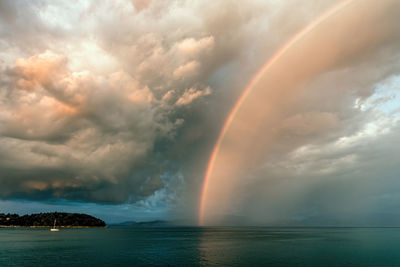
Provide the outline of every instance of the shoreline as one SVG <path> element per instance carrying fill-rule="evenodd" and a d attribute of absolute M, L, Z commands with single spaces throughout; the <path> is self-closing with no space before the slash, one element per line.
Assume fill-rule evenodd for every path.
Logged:
<path fill-rule="evenodd" d="M 49 229 L 54 227 L 52 226 L 28 226 L 10 225 L 0 225 L 0 228 L 36 228 L 40 229 L 49 228 Z M 109 226 L 57 226 L 57 228 L 62 229 L 85 228 L 106 228 Z"/>

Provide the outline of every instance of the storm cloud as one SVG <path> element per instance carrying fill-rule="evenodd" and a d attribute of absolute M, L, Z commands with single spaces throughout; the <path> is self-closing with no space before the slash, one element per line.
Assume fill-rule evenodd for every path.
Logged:
<path fill-rule="evenodd" d="M 136 202 L 170 188 L 164 197 L 168 199 L 168 194 L 175 194 L 169 184 L 181 176 L 179 164 L 168 158 L 168 148 L 174 144 L 176 137 L 189 115 L 185 115 L 214 91 L 203 79 L 207 76 L 201 61 L 208 61 L 214 48 L 214 37 L 203 33 L 193 37 L 180 34 L 171 40 L 166 40 L 168 33 L 152 32 L 147 23 L 137 26 L 141 22 L 163 19 L 159 5 L 145 1 L 133 1 L 135 8 L 129 0 L 99 5 L 82 1 L 71 7 L 59 3 L 11 1 L 3 1 L 1 30 L 3 54 L 0 78 L 1 84 L 0 100 L 2 108 L 0 117 L 1 149 L 0 156 L 1 182 L 0 197 L 5 198 L 40 199 L 62 199 L 106 203 Z M 163 7 L 167 21 L 170 7 Z M 155 5 L 153 9 L 143 10 L 150 4 Z M 174 27 L 165 21 L 165 27 Z"/>
<path fill-rule="evenodd" d="M 196 219 L 200 193 L 208 160 L 224 121 L 241 93 L 265 62 L 291 37 L 339 1 L 245 1 L 173 1 L 151 0 L 76 1 L 72 4 L 61 1 L 34 0 L 0 1 L 0 198 L 7 200 L 51 201 L 124 205 L 154 213 Z M 336 198 L 359 204 L 352 198 L 363 199 L 387 207 L 386 199 L 397 197 L 394 182 L 396 147 L 389 142 L 396 142 L 398 125 L 397 112 L 399 60 L 397 52 L 399 48 L 398 5 L 395 1 L 384 1 L 374 9 L 369 2 L 356 12 L 349 8 L 347 15 L 325 26 L 326 32 L 307 48 L 299 47 L 294 69 L 308 69 L 301 66 L 316 63 L 310 53 L 330 40 L 332 48 L 348 53 L 305 81 L 301 90 L 283 92 L 278 86 L 268 96 L 268 101 L 254 105 L 255 110 L 267 106 L 280 114 L 272 121 L 264 120 L 258 127 L 256 137 L 269 136 L 268 142 L 261 144 L 245 162 L 253 159 L 252 165 L 244 166 L 238 179 L 244 181 L 228 215 L 245 216 L 253 222 L 304 221 L 338 216 L 346 213 L 334 204 L 331 213 L 324 203 L 336 203 Z M 359 195 L 338 190 L 343 187 L 376 188 L 378 176 L 384 185 L 377 191 L 359 190 Z M 243 137 L 237 143 L 254 149 L 254 144 Z M 292 82 L 282 73 L 274 77 L 281 81 Z M 350 25 L 354 28 L 353 36 L 344 30 Z M 367 175 L 364 183 L 358 181 Z"/>

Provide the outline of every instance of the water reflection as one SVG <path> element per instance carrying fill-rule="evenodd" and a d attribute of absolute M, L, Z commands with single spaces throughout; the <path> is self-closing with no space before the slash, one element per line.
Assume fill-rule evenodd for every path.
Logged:
<path fill-rule="evenodd" d="M 396 228 L 271 228 L 202 228 L 198 249 L 200 265 L 205 266 L 279 266 L 385 266 L 399 266 L 400 258 L 395 248 L 400 239 L 393 236 L 400 236 L 400 229 Z"/>
<path fill-rule="evenodd" d="M 397 250 L 400 245 L 400 228 L 289 228 L 223 227 L 112 227 L 105 229 L 69 229 L 54 235 L 47 231 L 24 229 L 0 229 L 0 266 L 51 266 L 56 265 L 60 267 L 65 266 L 226 266 L 343 266 L 349 265 L 362 266 L 400 266 L 400 255 Z"/>
<path fill-rule="evenodd" d="M 201 236 L 198 248 L 199 252 L 200 263 L 205 266 L 212 265 L 225 265 L 229 266 L 236 265 L 244 265 L 265 263 L 266 262 L 278 264 L 282 261 L 281 253 L 276 253 L 278 249 L 284 245 L 286 249 L 291 250 L 293 247 L 293 240 L 300 240 L 302 235 L 301 231 L 285 229 L 285 230 L 263 228 L 235 227 L 222 227 L 208 228 L 202 228 Z"/>

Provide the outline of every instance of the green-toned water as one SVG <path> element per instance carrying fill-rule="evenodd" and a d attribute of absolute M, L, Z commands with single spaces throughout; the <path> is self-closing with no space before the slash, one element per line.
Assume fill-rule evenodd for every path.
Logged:
<path fill-rule="evenodd" d="M 307 266 L 400 266 L 400 228 L 234 228 L 230 227 L 212 228 L 184 227 L 112 227 L 101 229 L 63 229 L 59 232 L 51 232 L 47 229 L 24 229 L 0 228 L 0 266 L 169 266 Z"/>

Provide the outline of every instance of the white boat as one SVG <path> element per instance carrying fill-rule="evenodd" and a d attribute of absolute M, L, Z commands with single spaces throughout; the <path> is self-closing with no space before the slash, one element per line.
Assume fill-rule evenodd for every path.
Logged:
<path fill-rule="evenodd" d="M 50 229 L 50 231 L 55 232 L 60 230 L 57 228 L 56 227 L 56 219 L 54 220 L 54 224 L 53 228 Z"/>

